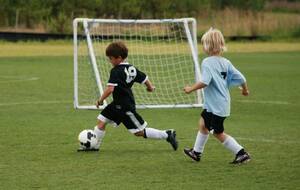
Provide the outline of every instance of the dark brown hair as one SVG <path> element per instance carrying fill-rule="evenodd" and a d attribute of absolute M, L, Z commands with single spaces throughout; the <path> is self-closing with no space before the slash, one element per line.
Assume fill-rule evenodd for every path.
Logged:
<path fill-rule="evenodd" d="M 128 55 L 128 50 L 126 46 L 123 42 L 119 41 L 115 42 L 110 43 L 106 49 L 106 56 L 111 57 L 111 56 L 115 58 L 118 58 L 120 56 L 123 58 L 121 59 L 126 59 Z"/>

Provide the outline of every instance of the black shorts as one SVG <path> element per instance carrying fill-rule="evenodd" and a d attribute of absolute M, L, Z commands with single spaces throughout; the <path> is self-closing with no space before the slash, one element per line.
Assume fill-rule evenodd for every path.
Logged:
<path fill-rule="evenodd" d="M 147 126 L 147 122 L 145 122 L 141 116 L 134 110 L 125 110 L 121 109 L 118 105 L 113 104 L 109 104 L 108 106 L 103 109 L 101 113 L 97 118 L 102 121 L 106 123 L 110 123 L 116 126 L 117 126 L 121 123 L 123 123 L 128 130 L 132 133 L 135 133 L 141 131 Z"/>
<path fill-rule="evenodd" d="M 214 114 L 210 112 L 207 112 L 207 111 L 205 108 L 201 114 L 201 115 L 204 120 L 205 126 L 209 131 L 212 131 L 212 129 L 214 133 L 219 134 L 223 132 L 224 130 L 224 126 L 223 124 L 226 117 L 221 117 Z"/>

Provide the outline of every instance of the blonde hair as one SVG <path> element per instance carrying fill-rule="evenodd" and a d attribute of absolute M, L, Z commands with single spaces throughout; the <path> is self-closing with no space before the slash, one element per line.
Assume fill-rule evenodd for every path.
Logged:
<path fill-rule="evenodd" d="M 226 51 L 225 41 L 222 33 L 217 29 L 210 28 L 202 37 L 201 40 L 202 45 L 203 43 L 203 48 L 206 54 L 207 53 L 209 55 L 218 55 L 225 51 Z"/>

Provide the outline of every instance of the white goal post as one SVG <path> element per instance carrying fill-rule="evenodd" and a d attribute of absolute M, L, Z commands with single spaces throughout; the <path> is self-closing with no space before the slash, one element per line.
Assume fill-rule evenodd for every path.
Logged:
<path fill-rule="evenodd" d="M 107 59 L 105 55 L 105 49 L 112 41 L 123 41 L 129 49 L 127 61 L 142 71 L 145 72 L 156 88 L 154 92 L 150 93 L 146 91 L 145 86 L 137 84 L 132 88 L 138 108 L 177 108 L 198 107 L 202 107 L 202 93 L 199 89 L 196 93 L 192 93 L 188 95 L 184 94 L 183 89 L 184 85 L 190 85 L 200 80 L 200 73 L 197 44 L 196 22 L 195 18 L 168 19 L 151 19 L 139 20 L 117 19 L 98 19 L 76 18 L 73 22 L 74 64 L 74 107 L 80 109 L 96 109 L 95 102 L 102 94 L 106 86 L 112 66 Z M 109 97 L 99 109 L 103 109 L 106 105 L 112 101 L 112 97 Z"/>

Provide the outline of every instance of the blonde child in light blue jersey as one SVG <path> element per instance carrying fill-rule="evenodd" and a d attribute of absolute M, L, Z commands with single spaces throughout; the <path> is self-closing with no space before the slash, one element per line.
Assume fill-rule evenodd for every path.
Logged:
<path fill-rule="evenodd" d="M 242 91 L 242 95 L 247 96 L 249 95 L 249 91 L 247 85 L 245 77 L 232 65 L 230 61 L 222 56 L 222 52 L 226 50 L 224 37 L 219 30 L 210 28 L 203 36 L 201 40 L 204 52 L 209 56 L 202 61 L 201 70 L 201 81 L 191 86 L 186 86 L 183 91 L 188 94 L 199 89 L 203 89 L 204 95 L 203 111 L 199 123 L 199 130 L 197 134 L 196 140 L 193 148 L 185 148 L 184 153 L 195 161 L 199 161 L 203 153 L 205 145 L 209 137 L 209 132 L 213 134 L 221 143 L 235 155 L 235 159 L 230 163 L 235 164 L 244 163 L 250 161 L 250 156 L 240 144 L 235 139 L 224 132 L 223 122 L 230 114 L 230 97 L 229 88 L 232 86 L 241 86 Z"/>

